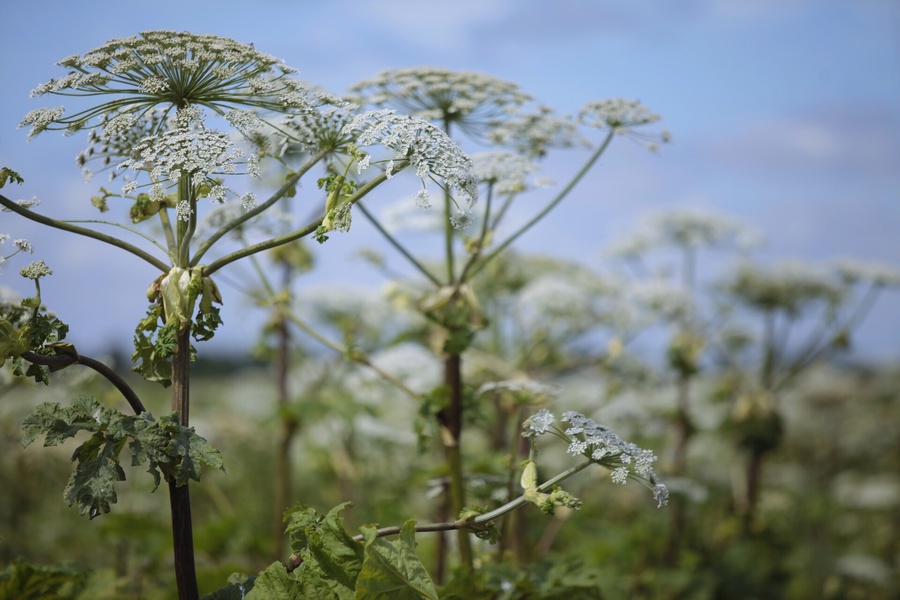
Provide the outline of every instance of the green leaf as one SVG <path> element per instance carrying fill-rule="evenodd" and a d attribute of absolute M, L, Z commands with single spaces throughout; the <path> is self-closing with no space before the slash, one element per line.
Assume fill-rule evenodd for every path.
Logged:
<path fill-rule="evenodd" d="M 0 572 L 0 599 L 31 600 L 62 600 L 72 598 L 84 587 L 90 575 L 89 571 L 83 567 L 72 565 L 38 565 L 15 559 Z"/>
<path fill-rule="evenodd" d="M 222 455 L 191 428 L 181 426 L 175 413 L 164 416 L 157 422 L 147 411 L 137 415 L 127 415 L 104 406 L 94 398 L 81 397 L 68 407 L 62 407 L 57 403 L 45 403 L 38 406 L 24 421 L 24 445 L 29 445 L 40 435 L 45 435 L 45 446 L 57 445 L 82 431 L 91 432 L 92 436 L 75 450 L 72 459 L 76 467 L 65 489 L 64 498 L 69 505 L 77 504 L 81 514 L 92 518 L 108 512 L 117 499 L 115 484 L 126 479 L 119 458 L 122 450 L 127 443 L 131 451 L 133 466 L 148 464 L 148 471 L 154 478 L 154 490 L 158 487 L 163 476 L 174 479 L 177 485 L 185 485 L 190 479 L 199 480 L 202 465 L 223 469 Z"/>
<path fill-rule="evenodd" d="M 212 446 L 208 441 L 196 434 L 194 429 L 181 426 L 176 413 L 171 413 L 161 417 L 159 421 L 160 425 L 168 435 L 169 440 L 166 449 L 166 455 L 171 459 L 176 459 L 174 474 L 176 485 L 181 486 L 186 485 L 190 479 L 200 481 L 201 464 L 224 470 L 224 465 L 221 453 Z"/>
<path fill-rule="evenodd" d="M 227 585 L 201 597 L 201 600 L 244 600 L 250 590 L 252 590 L 257 576 L 250 576 L 236 573 L 229 576 Z"/>
<path fill-rule="evenodd" d="M 4 187 L 9 180 L 17 184 L 21 184 L 25 181 L 18 173 L 6 167 L 2 167 L 4 168 L 0 168 L 0 188 Z"/>
<path fill-rule="evenodd" d="M 398 541 L 390 542 L 376 536 L 376 527 L 371 525 L 361 528 L 365 539 L 365 560 L 357 582 L 356 593 L 357 600 L 416 600 L 423 598 L 438 600 L 437 592 L 431 579 L 415 550 L 415 521 L 408 521 L 403 525 Z"/>
<path fill-rule="evenodd" d="M 354 540 L 344 527 L 343 520 L 340 514 L 350 503 L 344 503 L 333 508 L 315 528 L 311 528 L 307 531 L 308 539 L 308 549 L 326 574 L 328 576 L 349 589 L 353 589 L 363 561 L 363 550 L 362 545 Z"/>
<path fill-rule="evenodd" d="M 355 600 L 354 590 L 345 586 L 328 576 L 313 556 L 307 555 L 304 561 L 294 573 L 300 582 L 305 598 L 310 598 L 316 600 Z"/>
<path fill-rule="evenodd" d="M 245 600 L 303 600 L 310 597 L 305 595 L 300 582 L 290 576 L 284 565 L 277 561 L 272 564 L 256 578 L 252 589 L 246 596 Z"/>
<path fill-rule="evenodd" d="M 93 416 L 103 407 L 95 398 L 82 396 L 75 400 L 71 406 L 63 408 L 59 403 L 43 403 L 37 406 L 34 410 L 23 422 L 23 446 L 27 447 L 41 434 L 45 435 L 44 447 L 55 446 L 74 436 L 81 431 L 95 432 L 99 430 L 101 425 Z"/>
<path fill-rule="evenodd" d="M 326 515 L 321 518 L 313 508 L 302 506 L 292 511 L 287 517 L 287 532 L 290 538 L 292 551 L 303 558 L 304 562 L 298 570 L 305 581 L 312 586 L 317 578 L 334 583 L 327 586 L 336 598 L 353 598 L 353 591 L 363 562 L 363 547 L 345 530 L 341 512 L 352 504 L 346 502 L 335 507 Z"/>
<path fill-rule="evenodd" d="M 76 450 L 72 461 L 78 460 L 78 464 L 64 491 L 64 499 L 70 507 L 77 503 L 80 515 L 88 515 L 90 519 L 109 512 L 111 504 L 117 503 L 117 495 L 113 483 L 125 480 L 125 474 L 118 461 L 125 439 L 108 438 L 102 433 L 98 432 Z"/>

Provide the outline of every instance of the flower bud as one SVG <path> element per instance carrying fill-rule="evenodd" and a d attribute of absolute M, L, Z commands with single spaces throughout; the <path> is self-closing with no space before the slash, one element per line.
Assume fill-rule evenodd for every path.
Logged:
<path fill-rule="evenodd" d="M 526 490 L 537 487 L 537 469 L 535 461 L 531 460 L 525 461 L 525 463 L 520 482 L 521 487 Z"/>
<path fill-rule="evenodd" d="M 179 267 L 174 267 L 160 280 L 160 292 L 162 297 L 166 323 L 177 323 L 180 327 L 185 326 L 190 322 L 195 296 L 191 294 L 190 287 L 192 275 L 190 270 Z"/>

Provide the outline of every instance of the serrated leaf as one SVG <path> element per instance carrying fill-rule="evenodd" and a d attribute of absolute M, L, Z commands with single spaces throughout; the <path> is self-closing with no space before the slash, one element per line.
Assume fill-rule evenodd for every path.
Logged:
<path fill-rule="evenodd" d="M 201 597 L 201 600 L 245 600 L 247 594 L 253 587 L 257 577 L 236 573 L 228 577 L 228 581 L 227 585 Z"/>
<path fill-rule="evenodd" d="M 433 582 L 417 555 L 415 548 L 415 521 L 409 521 L 403 525 L 398 541 L 391 542 L 376 536 L 376 527 L 370 525 L 362 528 L 365 541 L 365 559 L 356 584 L 356 600 L 418 600 L 422 598 L 437 600 L 438 595 Z"/>
<path fill-rule="evenodd" d="M 77 460 L 78 464 L 64 491 L 64 499 L 70 507 L 77 503 L 80 515 L 88 515 L 91 519 L 110 511 L 110 505 L 118 502 L 114 482 L 125 481 L 125 474 L 119 463 L 118 457 L 124 444 L 124 438 L 111 439 L 98 432 L 76 450 L 73 460 Z"/>
<path fill-rule="evenodd" d="M 132 424 L 132 439 L 128 446 L 132 456 L 132 466 L 139 466 L 143 464 L 148 464 L 148 471 L 154 478 L 153 492 L 158 488 L 162 480 L 162 474 L 159 467 L 160 463 L 168 463 L 169 459 L 165 452 L 168 445 L 168 437 L 161 430 L 158 423 L 147 411 L 136 416 Z"/>
<path fill-rule="evenodd" d="M 283 564 L 277 561 L 272 564 L 256 578 L 252 589 L 246 596 L 245 600 L 304 600 L 312 597 L 304 594 L 301 584 L 289 574 Z"/>
<path fill-rule="evenodd" d="M 93 416 L 102 407 L 96 399 L 88 397 L 79 397 L 68 407 L 63 407 L 57 402 L 39 404 L 23 421 L 23 446 L 28 446 L 41 434 L 45 435 L 44 447 L 48 447 L 57 445 L 74 436 L 81 431 L 95 432 L 99 430 L 101 425 Z"/>
<path fill-rule="evenodd" d="M 355 596 L 353 589 L 345 586 L 327 575 L 320 565 L 312 555 L 306 554 L 302 565 L 292 573 L 299 581 L 304 594 L 304 598 L 310 598 L 316 600 L 354 600 Z"/>
<path fill-rule="evenodd" d="M 353 590 L 363 562 L 363 548 L 346 530 L 340 514 L 350 503 L 344 503 L 332 509 L 315 528 L 307 529 L 308 541 L 308 550 L 328 577 L 332 578 L 350 590 Z"/>
<path fill-rule="evenodd" d="M 160 418 L 160 424 L 170 437 L 165 451 L 171 459 L 181 459 L 176 461 L 174 468 L 175 481 L 177 486 L 186 485 L 190 479 L 200 481 L 201 466 L 205 465 L 215 468 L 223 469 L 223 460 L 220 452 L 213 447 L 208 441 L 195 433 L 194 429 L 181 426 L 175 413 L 171 413 Z"/>
<path fill-rule="evenodd" d="M 71 459 L 77 464 L 64 493 L 64 498 L 69 505 L 77 504 L 80 512 L 93 518 L 109 511 L 111 506 L 117 499 L 114 483 L 126 479 L 119 460 L 122 449 L 128 444 L 132 457 L 132 466 L 147 464 L 149 473 L 154 477 L 155 489 L 159 486 L 163 476 L 175 478 L 177 485 L 185 485 L 189 479 L 199 480 L 201 465 L 222 468 L 222 455 L 191 428 L 181 426 L 175 414 L 167 415 L 157 421 L 147 411 L 137 415 L 127 415 L 104 406 L 94 398 L 82 397 L 73 402 L 69 407 L 62 407 L 57 403 L 45 403 L 38 406 L 23 424 L 25 445 L 31 444 L 41 433 L 45 435 L 45 446 L 56 445 L 84 430 L 94 434 L 76 449 Z"/>

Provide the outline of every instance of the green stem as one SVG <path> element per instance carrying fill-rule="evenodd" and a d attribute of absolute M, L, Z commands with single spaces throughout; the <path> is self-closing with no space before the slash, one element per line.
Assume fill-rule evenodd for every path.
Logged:
<path fill-rule="evenodd" d="M 79 364 L 87 367 L 97 372 L 118 389 L 136 414 L 144 413 L 146 409 L 135 392 L 121 376 L 103 363 L 84 355 L 74 354 L 40 355 L 30 351 L 22 354 L 21 357 L 29 362 L 57 369 L 63 368 L 72 364 Z"/>
<path fill-rule="evenodd" d="M 16 203 L 0 194 L 0 205 L 7 209 L 35 222 L 57 229 L 66 231 L 101 241 L 124 250 L 147 262 L 161 271 L 166 272 L 170 269 L 169 265 L 143 250 L 115 237 L 86 228 L 56 220 L 33 212 L 20 206 Z"/>
<path fill-rule="evenodd" d="M 356 205 L 362 213 L 392 246 L 402 254 L 417 270 L 438 287 L 442 286 L 440 280 L 435 276 L 414 257 L 405 247 L 401 245 L 397 239 L 388 232 L 374 216 L 365 207 L 361 202 Z"/>
<path fill-rule="evenodd" d="M 478 530 L 480 526 L 505 515 L 527 503 L 527 498 L 523 495 L 489 512 L 480 515 L 470 520 L 460 520 L 438 523 L 423 524 L 415 527 L 415 532 L 434 532 L 456 530 L 465 532 Z M 591 465 L 594 461 L 588 460 L 559 474 L 536 488 L 540 492 L 545 492 L 558 483 L 570 477 Z M 403 529 L 399 526 L 389 526 L 376 530 L 376 537 L 381 537 L 399 534 Z M 355 541 L 363 541 L 363 535 L 354 536 Z"/>
<path fill-rule="evenodd" d="M 476 524 L 483 524 L 500 517 L 527 503 L 526 497 L 523 495 L 498 508 L 473 518 L 472 523 Z M 544 492 L 553 488 L 553 486 L 565 480 L 590 466 L 594 461 L 589 459 L 581 463 L 570 468 L 538 486 L 537 491 Z"/>
<path fill-rule="evenodd" d="M 566 186 L 545 208 L 481 260 L 472 270 L 470 277 L 473 277 L 484 268 L 484 266 L 502 252 L 518 238 L 543 218 L 561 202 L 592 167 L 609 145 L 615 135 L 613 131 L 610 131 L 599 147 L 580 170 Z"/>
<path fill-rule="evenodd" d="M 165 207 L 161 207 L 158 213 L 167 244 L 168 252 L 171 261 L 174 263 L 177 255 L 177 247 L 173 229 L 169 218 L 167 209 Z"/>
<path fill-rule="evenodd" d="M 199 596 L 195 566 L 191 508 L 188 483 L 178 486 L 174 478 L 168 478 L 170 497 L 174 555 L 174 561 L 179 600 L 196 600 Z M 176 348 L 172 361 L 172 410 L 177 413 L 181 426 L 189 427 L 190 361 L 190 326 L 176 334 Z"/>
<path fill-rule="evenodd" d="M 194 266 L 198 265 L 201 259 L 216 241 L 239 226 L 268 209 L 295 187 L 300 178 L 328 154 L 328 151 L 323 151 L 314 156 L 295 173 L 288 178 L 282 187 L 278 190 L 267 200 L 222 227 L 202 243 L 197 250 L 190 264 Z"/>
<path fill-rule="evenodd" d="M 467 276 L 481 255 L 486 237 L 489 230 L 489 222 L 493 192 L 493 185 L 489 185 L 485 206 L 485 212 L 477 247 L 464 267 L 457 284 L 457 290 L 461 284 L 466 282 Z"/>
<path fill-rule="evenodd" d="M 320 218 L 302 228 L 281 236 L 239 250 L 225 256 L 213 262 L 204 269 L 204 275 L 209 276 L 223 267 L 231 263 L 262 251 L 270 249 L 307 236 L 315 232 L 326 216 L 322 214 Z M 386 174 L 382 173 L 361 187 L 357 191 L 347 202 L 354 204 L 387 179 Z M 199 252 L 191 263 L 195 266 L 203 252 Z"/>
<path fill-rule="evenodd" d="M 190 212 L 186 221 L 179 217 L 178 230 L 178 246 L 177 265 L 186 269 L 190 264 L 190 245 L 196 229 L 196 204 L 193 186 L 191 185 L 189 176 L 183 175 L 179 181 L 178 188 L 178 194 L 179 202 L 187 201 L 190 206 Z"/>
<path fill-rule="evenodd" d="M 167 252 L 167 249 L 158 242 L 152 237 L 134 228 L 118 223 L 110 221 L 89 219 L 85 219 L 83 220 L 65 220 L 64 223 L 92 223 L 109 225 L 111 226 L 120 228 L 141 237 L 147 241 L 153 244 L 163 252 Z"/>
<path fill-rule="evenodd" d="M 451 209 L 452 201 L 449 189 L 444 188 L 444 224 L 445 246 L 447 274 L 447 280 L 448 284 L 452 284 L 455 280 L 455 270 L 453 244 L 455 233 L 451 219 Z M 450 118 L 445 116 L 443 126 L 444 131 L 450 138 Z"/>
<path fill-rule="evenodd" d="M 462 360 L 460 354 L 449 354 L 444 359 L 445 371 L 444 384 L 450 395 L 448 405 L 438 413 L 437 418 L 448 467 L 450 482 L 450 508 L 453 514 L 458 516 L 465 506 L 465 480 L 461 448 L 461 435 L 463 426 L 462 375 Z M 463 566 L 471 572 L 474 568 L 474 557 L 469 536 L 466 532 L 460 530 L 458 538 L 460 557 Z"/>

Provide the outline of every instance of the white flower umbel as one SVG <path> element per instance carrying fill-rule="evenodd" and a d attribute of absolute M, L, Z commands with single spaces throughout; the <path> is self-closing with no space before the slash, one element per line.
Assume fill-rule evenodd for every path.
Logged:
<path fill-rule="evenodd" d="M 652 451 L 640 448 L 635 444 L 623 440 L 606 426 L 600 424 L 578 412 L 570 411 L 563 413 L 560 421 L 569 425 L 564 429 L 556 423 L 556 417 L 548 409 L 541 409 L 525 422 L 523 436 L 534 440 L 540 436 L 549 433 L 559 438 L 568 444 L 567 452 L 575 456 L 582 456 L 610 470 L 613 483 L 625 484 L 629 478 L 639 481 L 651 489 L 660 507 L 668 502 L 668 489 L 658 479 L 653 469 L 653 465 L 658 459 Z"/>
<path fill-rule="evenodd" d="M 352 133 L 345 130 L 345 126 L 353 119 L 357 112 L 358 106 L 343 100 L 333 95 L 322 92 L 316 92 L 309 94 L 317 106 L 293 113 L 286 117 L 280 127 L 281 131 L 286 137 L 281 153 L 284 154 L 298 151 L 314 153 L 325 151 L 346 152 L 355 139 Z"/>
<path fill-rule="evenodd" d="M 742 265 L 735 271 L 733 276 L 722 285 L 723 289 L 745 305 L 761 312 L 780 310 L 791 316 L 799 315 L 804 308 L 814 304 L 836 307 L 847 291 L 819 266 L 797 260 L 783 260 L 769 267 L 762 267 L 749 263 Z"/>
<path fill-rule="evenodd" d="M 736 219 L 705 210 L 693 208 L 681 208 L 648 214 L 640 223 L 632 236 L 618 243 L 608 254 L 623 258 L 634 258 L 652 248 L 667 247 L 693 248 L 719 246 L 730 244 L 742 250 L 749 250 L 761 244 L 763 236 L 752 227 Z"/>
<path fill-rule="evenodd" d="M 477 180 L 481 183 L 493 186 L 493 190 L 499 194 L 512 194 L 525 191 L 531 187 L 535 187 L 535 184 L 528 185 L 528 177 L 540 170 L 539 166 L 520 155 L 508 152 L 483 152 L 471 155 L 474 166 L 473 172 Z"/>
<path fill-rule="evenodd" d="M 379 107 L 393 107 L 426 120 L 438 123 L 445 128 L 453 124 L 458 126 L 469 135 L 480 136 L 488 129 L 503 121 L 508 115 L 530 101 L 531 97 L 520 90 L 517 85 L 482 73 L 450 70 L 431 67 L 415 67 L 383 71 L 373 78 L 365 80 L 352 87 L 352 91 L 359 94 L 361 104 Z"/>
<path fill-rule="evenodd" d="M 306 91 L 302 84 L 289 76 L 297 72 L 276 58 L 258 51 L 253 46 L 222 37 L 161 30 L 143 32 L 136 36 L 114 39 L 82 55 L 71 55 L 57 64 L 69 70 L 69 74 L 40 85 L 32 91 L 32 97 L 48 94 L 82 97 L 103 98 L 108 100 L 66 117 L 62 108 L 34 110 L 27 115 L 19 126 L 31 126 L 31 138 L 46 129 L 72 132 L 94 126 L 106 115 L 121 117 L 130 114 L 138 118 L 158 106 L 166 112 L 191 106 L 203 106 L 222 116 L 234 109 L 254 109 L 279 112 L 307 106 Z M 240 117 L 240 128 L 250 125 L 246 117 Z"/>
<path fill-rule="evenodd" d="M 245 158 L 245 152 L 235 146 L 231 137 L 224 133 L 207 129 L 203 125 L 199 110 L 190 108 L 180 111 L 174 127 L 158 135 L 149 136 L 141 140 L 133 149 L 131 158 L 120 163 L 117 167 L 137 172 L 148 172 L 151 183 L 151 197 L 163 197 L 165 188 L 176 186 L 183 176 L 187 176 L 195 191 L 191 197 L 209 196 L 216 202 L 221 202 L 225 194 L 221 184 L 212 179 L 215 175 L 226 175 L 237 174 L 239 165 L 244 167 L 244 172 L 258 177 L 258 170 L 254 156 Z M 133 181 L 123 185 L 123 194 L 127 195 L 136 189 Z M 190 215 L 189 206 L 178 214 Z"/>
<path fill-rule="evenodd" d="M 834 268 L 841 279 L 848 284 L 867 283 L 874 286 L 887 287 L 900 287 L 900 270 L 886 264 L 850 258 L 843 258 L 835 261 Z"/>
<path fill-rule="evenodd" d="M 659 143 L 669 143 L 670 135 L 667 131 L 663 131 L 658 134 L 649 134 L 639 133 L 635 130 L 642 126 L 655 123 L 662 118 L 648 109 L 637 100 L 615 99 L 600 100 L 588 102 L 579 113 L 579 121 L 586 126 L 594 128 L 611 130 L 618 135 L 627 135 L 646 143 L 649 150 L 656 150 Z"/>
<path fill-rule="evenodd" d="M 589 147 L 590 143 L 579 131 L 579 123 L 570 118 L 557 117 L 550 107 L 539 106 L 536 112 L 515 111 L 506 119 L 493 125 L 487 133 L 487 138 L 490 143 L 500 146 L 508 147 L 527 156 L 538 158 L 544 157 L 550 148 L 564 148 Z"/>
<path fill-rule="evenodd" d="M 438 128 L 424 120 L 416 117 L 398 115 L 392 110 L 383 109 L 364 113 L 355 117 L 343 129 L 343 133 L 356 133 L 356 143 L 360 146 L 381 145 L 394 152 L 390 159 L 397 167 L 397 171 L 405 163 L 411 165 L 427 191 L 427 180 L 431 180 L 452 191 L 463 201 L 462 205 L 458 202 L 453 224 L 457 225 L 466 220 L 468 213 L 477 200 L 478 195 L 476 178 L 473 173 L 472 161 L 453 140 Z"/>

